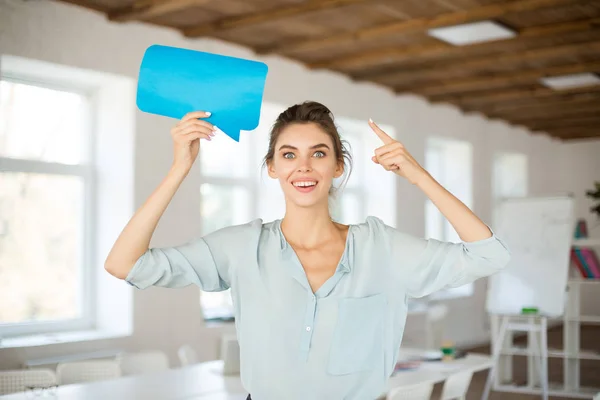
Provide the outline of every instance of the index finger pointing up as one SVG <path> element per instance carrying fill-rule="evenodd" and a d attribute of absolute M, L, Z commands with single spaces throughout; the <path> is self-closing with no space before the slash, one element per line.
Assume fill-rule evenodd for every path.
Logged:
<path fill-rule="evenodd" d="M 389 144 L 396 141 L 381 129 L 378 126 L 372 119 L 369 119 L 369 124 L 372 129 L 383 142 L 385 144 Z"/>

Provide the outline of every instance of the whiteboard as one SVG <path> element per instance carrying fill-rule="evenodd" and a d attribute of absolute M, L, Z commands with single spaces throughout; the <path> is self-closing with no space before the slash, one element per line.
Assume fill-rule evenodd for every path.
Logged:
<path fill-rule="evenodd" d="M 575 205 L 573 196 L 513 198 L 501 201 L 496 212 L 496 221 L 493 232 L 508 246 L 511 256 L 511 260 L 505 269 L 489 278 L 486 306 L 488 313 L 510 315 L 521 314 L 522 307 L 536 307 L 541 315 L 552 317 L 561 316 L 564 310 L 571 246 L 574 234 L 575 222 L 574 211 Z"/>

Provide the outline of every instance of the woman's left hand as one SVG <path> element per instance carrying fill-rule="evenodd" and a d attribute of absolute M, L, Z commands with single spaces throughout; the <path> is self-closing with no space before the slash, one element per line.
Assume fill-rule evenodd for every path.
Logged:
<path fill-rule="evenodd" d="M 423 168 L 419 164 L 405 148 L 403 144 L 391 137 L 377 126 L 372 120 L 369 120 L 369 125 L 385 145 L 375 149 L 375 154 L 372 158 L 373 162 L 379 164 L 385 169 L 393 172 L 407 179 L 412 184 L 416 184 L 421 180 L 429 176 L 428 172 Z"/>

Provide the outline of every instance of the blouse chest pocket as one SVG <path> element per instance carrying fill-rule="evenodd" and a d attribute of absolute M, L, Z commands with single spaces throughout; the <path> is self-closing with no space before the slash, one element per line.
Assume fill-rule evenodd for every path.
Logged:
<path fill-rule="evenodd" d="M 355 298 L 345 298 L 339 300 L 337 321 L 334 329 L 329 359 L 328 372 L 334 375 L 341 375 L 370 370 L 374 368 L 383 361 L 384 337 L 384 323 L 387 301 L 384 293 Z"/>

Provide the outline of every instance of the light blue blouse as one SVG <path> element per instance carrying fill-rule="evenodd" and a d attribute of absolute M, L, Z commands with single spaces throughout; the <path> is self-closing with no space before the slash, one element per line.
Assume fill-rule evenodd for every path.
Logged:
<path fill-rule="evenodd" d="M 243 225 L 227 227 L 177 247 L 150 249 L 140 257 L 125 280 L 139 289 L 155 286 L 177 288 L 195 284 L 205 291 L 231 290 L 235 312 L 235 322 L 241 355 L 241 378 L 244 386 L 255 400 L 375 399 L 385 391 L 387 380 L 393 371 L 405 325 L 408 298 L 424 296 L 443 288 L 460 286 L 498 271 L 507 265 L 511 256 L 504 243 L 492 233 L 492 237 L 471 243 L 450 243 L 414 237 L 387 225 L 375 217 L 368 217 L 364 223 L 350 226 L 343 255 L 333 276 L 313 294 L 300 262 L 281 231 L 281 220 L 265 223 L 259 219 Z"/>

